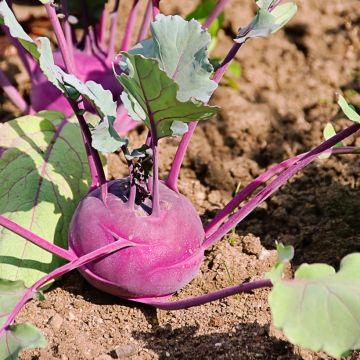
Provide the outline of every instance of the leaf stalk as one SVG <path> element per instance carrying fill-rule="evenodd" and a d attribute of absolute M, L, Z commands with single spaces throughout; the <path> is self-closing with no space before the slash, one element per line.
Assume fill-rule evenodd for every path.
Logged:
<path fill-rule="evenodd" d="M 355 124 L 340 132 L 311 151 L 305 154 L 301 159 L 284 171 L 274 180 L 264 188 L 245 205 L 232 216 L 231 216 L 227 222 L 222 225 L 204 241 L 202 248 L 205 249 L 212 245 L 219 240 L 229 231 L 252 212 L 257 206 L 265 200 L 285 183 L 289 178 L 309 164 L 320 155 L 344 139 L 357 132 L 360 128 L 360 124 Z M 338 148 L 333 150 L 335 151 L 341 148 Z"/>
<path fill-rule="evenodd" d="M 35 112 L 32 108 L 24 99 L 16 88 L 12 84 L 4 72 L 0 69 L 0 85 L 1 87 L 16 107 L 20 109 L 20 111 L 24 114 L 34 114 Z"/>
<path fill-rule="evenodd" d="M 63 248 L 51 243 L 23 227 L 8 219 L 1 215 L 0 216 L 0 225 L 13 232 L 34 244 L 45 250 L 66 260 L 71 261 L 76 258 L 70 251 L 63 249 Z"/>

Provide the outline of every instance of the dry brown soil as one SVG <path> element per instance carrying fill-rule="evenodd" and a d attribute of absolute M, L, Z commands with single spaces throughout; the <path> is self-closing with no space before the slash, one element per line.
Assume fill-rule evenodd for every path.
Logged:
<path fill-rule="evenodd" d="M 270 166 L 288 157 L 308 150 L 322 141 L 322 130 L 327 122 L 332 121 L 338 130 L 348 125 L 336 104 L 335 93 L 342 90 L 351 95 L 351 88 L 360 92 L 360 8 L 358 0 L 300 0 L 297 17 L 282 31 L 267 39 L 248 41 L 236 58 L 242 69 L 242 77 L 237 82 L 239 90 L 223 84 L 211 100 L 222 108 L 218 116 L 198 127 L 186 157 L 179 184 L 182 193 L 190 198 L 206 223 L 230 199 L 237 184 L 245 185 Z M 301 349 L 288 343 L 282 334 L 271 326 L 271 318 L 267 301 L 269 290 L 259 290 L 253 293 L 236 296 L 199 307 L 175 312 L 161 311 L 124 301 L 97 291 L 85 282 L 76 271 L 66 276 L 48 291 L 44 302 L 31 301 L 18 317 L 19 321 L 31 321 L 43 331 L 49 342 L 47 349 L 24 352 L 21 359 L 197 359 L 329 359 L 326 355 Z M 324 261 L 336 266 L 345 254 L 360 250 L 359 226 L 360 203 L 358 190 L 359 184 L 360 159 L 352 155 L 317 161 L 293 179 L 238 226 L 234 247 L 226 237 L 208 252 L 200 273 L 176 298 L 202 294 L 241 282 L 261 278 L 275 261 L 274 241 L 294 245 L 296 253 L 292 269 L 304 262 Z M 254 11 L 253 0 L 231 0 L 226 10 L 226 20 L 215 55 L 224 56 L 238 27 L 247 23 Z M 161 144 L 161 175 L 165 176 L 171 164 L 177 141 L 169 140 Z M 194 8 L 196 1 L 168 1 L 163 4 L 163 12 L 185 14 Z M 125 166 L 118 156 L 112 155 L 108 166 L 112 177 L 126 176 Z M 3 121 L 17 113 L 1 93 Z M 137 141 L 145 136 L 141 128 L 129 134 L 132 140 Z M 346 143 L 360 145 L 360 139 L 351 138 Z M 34 31 L 45 31 L 40 20 Z M 360 359 L 359 353 L 353 353 L 347 359 Z M 7 70 L 16 69 L 16 65 L 10 64 Z M 129 4 L 122 4 L 124 14 Z M 355 94 L 352 101 L 360 101 Z M 26 93 L 26 85 L 21 89 Z"/>

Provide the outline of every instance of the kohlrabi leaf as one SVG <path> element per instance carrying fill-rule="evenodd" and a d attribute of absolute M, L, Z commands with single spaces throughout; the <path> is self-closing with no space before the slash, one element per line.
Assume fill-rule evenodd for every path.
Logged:
<path fill-rule="evenodd" d="M 77 123 L 73 120 L 62 119 L 58 113 L 50 112 L 46 112 L 33 116 L 25 116 L 0 125 L 0 146 L 2 150 L 0 157 L 0 214 L 53 243 L 66 248 L 69 223 L 77 204 L 86 193 L 90 183 L 90 179 L 85 150 L 80 140 L 81 134 Z M 32 285 L 35 281 L 61 264 L 62 260 L 0 226 L 0 278 L 11 280 L 23 280 L 26 286 Z"/>
<path fill-rule="evenodd" d="M 46 347 L 47 343 L 43 335 L 36 327 L 31 324 L 26 323 L 24 324 L 20 324 L 12 325 L 7 329 L 3 333 L 0 337 L 0 358 L 6 360 L 16 360 L 20 352 L 27 349 L 38 348 L 42 348 Z"/>
<path fill-rule="evenodd" d="M 325 140 L 327 140 L 336 135 L 336 132 L 332 124 L 330 123 L 328 123 L 325 127 L 323 131 L 323 133 Z"/>
<path fill-rule="evenodd" d="M 22 46 L 36 59 L 38 59 L 40 55 L 38 51 L 37 47 L 35 43 L 26 33 L 18 22 L 16 18 L 11 10 L 7 4 L 6 0 L 0 0 L 0 24 L 4 24 L 8 28 L 10 33 L 12 37 L 18 39 Z"/>
<path fill-rule="evenodd" d="M 49 39 L 42 37 L 37 39 L 39 45 L 37 46 L 33 40 L 26 34 L 10 9 L 7 5 L 5 0 L 0 0 L 0 22 L 8 26 L 12 35 L 17 38 L 26 50 L 37 60 L 42 71 L 49 81 L 61 91 L 64 95 L 73 100 L 76 100 L 81 95 L 90 102 L 102 117 L 102 119 L 99 124 L 100 128 L 93 134 L 96 138 L 100 133 L 100 138 L 94 139 L 96 145 L 98 150 L 106 152 L 111 148 L 116 150 L 123 145 L 126 140 L 120 137 L 113 127 L 113 123 L 116 116 L 116 104 L 113 100 L 111 92 L 104 89 L 101 85 L 91 81 L 84 83 L 74 76 L 66 73 L 59 66 L 55 65 Z M 105 135 L 107 144 L 102 140 Z M 104 135 L 107 128 L 108 134 Z"/>
<path fill-rule="evenodd" d="M 43 73 L 47 78 L 49 82 L 50 82 L 55 86 L 63 93 L 65 93 L 65 88 L 61 84 L 62 79 L 61 75 L 64 71 L 54 63 L 54 61 L 51 46 L 49 39 L 44 37 L 37 38 L 39 44 L 38 48 L 39 52 L 39 57 L 38 59 L 40 68 Z"/>
<path fill-rule="evenodd" d="M 325 127 L 323 131 L 324 139 L 327 140 L 336 135 L 336 133 L 335 129 L 331 123 L 328 123 Z M 319 157 L 319 159 L 326 159 L 330 157 L 332 153 L 328 152 L 323 152 Z M 344 145 L 342 144 L 344 143 L 340 142 L 333 147 L 341 147 Z"/>
<path fill-rule="evenodd" d="M 193 98 L 204 102 L 208 101 L 213 91 L 217 88 L 217 84 L 210 77 L 213 71 L 213 66 L 209 63 L 207 48 L 211 41 L 211 37 L 207 31 L 201 29 L 201 24 L 195 20 L 187 21 L 178 16 L 165 16 L 161 14 L 156 17 L 156 21 L 151 24 L 151 28 L 152 38 L 144 41 L 128 52 L 133 55 L 140 54 L 147 58 L 154 58 L 158 60 L 162 70 L 179 85 L 179 90 L 177 93 L 177 99 L 183 102 Z"/>
<path fill-rule="evenodd" d="M 74 101 L 81 95 L 90 103 L 91 103 L 101 117 L 100 121 L 96 126 L 92 128 L 92 144 L 97 150 L 105 152 L 112 152 L 118 149 L 122 146 L 126 144 L 126 139 L 119 136 L 113 126 L 116 116 L 117 106 L 113 99 L 112 94 L 110 90 L 106 90 L 99 84 L 93 81 L 88 81 L 84 83 L 73 75 L 68 74 L 55 64 L 51 50 L 50 41 L 46 38 L 39 38 L 40 46 L 39 44 L 40 54 L 39 63 L 41 69 L 50 82 L 53 84 L 68 97 Z"/>
<path fill-rule="evenodd" d="M 274 325 L 283 331 L 292 343 L 316 351 L 324 351 L 334 357 L 340 357 L 351 350 L 360 349 L 360 253 L 355 253 L 347 256 L 341 261 L 340 268 L 337 274 L 333 267 L 325 264 L 301 265 L 295 273 L 294 279 L 279 279 L 275 281 L 269 299 Z"/>
<path fill-rule="evenodd" d="M 180 135 L 187 131 L 187 126 L 181 129 L 177 122 L 185 123 L 198 120 L 203 120 L 207 119 L 217 112 L 219 108 L 208 106 L 197 100 L 193 99 L 183 102 L 177 100 L 177 93 L 180 87 L 165 72 L 160 69 L 158 61 L 154 59 L 147 59 L 140 55 L 136 55 L 125 53 L 122 56 L 127 58 L 129 74 L 121 74 L 118 78 L 125 90 L 128 101 L 124 104 L 129 111 L 129 114 L 136 113 L 137 119 L 142 119 L 150 130 L 152 122 L 156 127 L 156 134 L 152 134 L 159 139 L 167 136 Z"/>
<path fill-rule="evenodd" d="M 256 0 L 256 3 L 258 7 L 266 10 L 269 10 L 274 7 L 282 1 L 280 0 Z"/>
<path fill-rule="evenodd" d="M 277 250 L 277 261 L 270 271 L 266 273 L 266 278 L 271 279 L 272 283 L 276 283 L 282 277 L 284 268 L 286 263 L 291 261 L 294 255 L 294 248 L 291 246 L 287 246 L 277 242 L 276 246 Z"/>
<path fill-rule="evenodd" d="M 339 95 L 338 103 L 345 115 L 351 120 L 355 122 L 360 123 L 360 114 L 357 113 L 355 109 L 352 105 L 347 103 L 347 102 L 343 96 Z"/>
<path fill-rule="evenodd" d="M 92 146 L 96 149 L 103 152 L 108 153 L 114 152 L 123 146 L 127 144 L 127 138 L 121 138 L 114 128 L 115 117 L 104 116 L 98 125 L 91 129 L 92 135 Z"/>
<path fill-rule="evenodd" d="M 10 314 L 18 302 L 25 292 L 27 288 L 25 286 L 23 281 L 12 281 L 0 279 L 0 330 Z"/>
<path fill-rule="evenodd" d="M 277 31 L 283 27 L 295 14 L 297 10 L 297 4 L 290 2 L 284 4 L 276 5 L 278 3 L 277 1 L 274 7 L 274 1 L 267 1 L 258 1 L 257 3 L 260 8 L 257 13 L 255 17 L 249 25 L 244 28 L 241 28 L 234 42 L 240 43 L 244 42 L 250 38 L 257 37 L 265 37 Z"/>
<path fill-rule="evenodd" d="M 45 38 L 39 38 L 39 50 L 41 54 L 39 59 L 40 67 L 47 79 L 52 83 L 67 96 L 75 100 L 81 95 L 85 97 L 87 101 L 91 103 L 101 116 L 107 116 L 116 117 L 116 104 L 113 100 L 111 90 L 106 90 L 99 84 L 93 81 L 88 81 L 84 83 L 75 76 L 67 73 L 60 68 L 59 66 L 55 65 L 49 39 Z"/>
<path fill-rule="evenodd" d="M 88 81 L 84 83 L 74 76 L 63 72 L 61 75 L 62 79 L 61 80 L 63 86 L 70 87 L 86 98 L 86 100 L 92 104 L 99 114 L 103 117 L 107 116 L 116 118 L 116 104 L 113 100 L 111 90 L 106 90 L 99 84 L 93 81 Z"/>
<path fill-rule="evenodd" d="M 128 149 L 127 148 L 124 154 L 126 159 L 129 161 L 131 161 L 135 159 L 144 158 L 147 156 L 150 157 L 153 155 L 152 150 L 148 145 L 145 144 L 140 147 L 133 150 L 130 153 Z"/>

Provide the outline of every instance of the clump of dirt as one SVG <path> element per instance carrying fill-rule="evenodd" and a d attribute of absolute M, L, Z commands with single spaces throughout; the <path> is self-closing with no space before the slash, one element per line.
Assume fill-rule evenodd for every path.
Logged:
<path fill-rule="evenodd" d="M 348 125 L 338 108 L 334 94 L 341 90 L 358 89 L 359 57 L 360 50 L 359 31 L 360 10 L 357 1 L 326 1 L 301 0 L 297 16 L 285 29 L 269 38 L 249 41 L 236 56 L 242 68 L 242 77 L 238 82 L 239 90 L 222 85 L 211 101 L 223 108 L 218 116 L 198 127 L 191 142 L 180 177 L 179 189 L 192 200 L 205 223 L 229 200 L 238 183 L 242 187 L 270 166 L 286 158 L 308 150 L 322 141 L 322 129 L 331 120 L 338 130 Z M 23 352 L 21 359 L 206 359 L 330 359 L 326 355 L 301 349 L 288 343 L 281 333 L 273 328 L 267 300 L 269 290 L 264 289 L 218 301 L 195 308 L 175 312 L 159 311 L 100 293 L 85 282 L 77 272 L 72 272 L 54 285 L 43 302 L 33 301 L 26 305 L 17 321 L 31 321 L 42 330 L 50 343 L 46 349 Z M 260 279 L 275 261 L 274 242 L 278 241 L 295 246 L 294 269 L 299 263 L 324 261 L 336 266 L 345 254 L 360 250 L 359 226 L 360 201 L 358 196 L 360 159 L 354 156 L 344 156 L 317 161 L 293 179 L 237 227 L 234 247 L 226 237 L 210 250 L 198 276 L 176 298 L 198 295 L 253 279 Z M 238 27 L 246 24 L 254 12 L 253 0 L 231 0 L 225 13 L 226 19 L 214 56 L 225 56 Z M 165 177 L 171 165 L 178 140 L 170 139 L 161 143 L 161 176 Z M 168 1 L 162 5 L 164 12 L 186 14 L 194 8 L 195 1 L 172 2 Z M 109 160 L 109 172 L 114 177 L 126 176 L 126 169 L 120 157 L 112 155 Z M 130 134 L 131 140 L 140 141 L 147 134 L 140 128 Z M 348 145 L 360 144 L 355 137 L 346 141 Z M 347 359 L 360 359 L 360 354 L 355 352 Z M 129 4 L 124 2 L 122 11 L 127 11 Z M 6 112 L 13 112 L 6 104 Z"/>

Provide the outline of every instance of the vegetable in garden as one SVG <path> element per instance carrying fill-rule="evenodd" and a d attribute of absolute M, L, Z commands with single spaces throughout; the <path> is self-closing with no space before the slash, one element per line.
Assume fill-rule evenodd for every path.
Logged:
<path fill-rule="evenodd" d="M 5 0 L 0 0 L 0 20 L 18 46 L 21 56 L 26 59 L 32 55 L 30 71 L 35 71 L 37 82 L 32 83 L 32 105 L 23 109 L 51 109 L 4 123 L 0 129 L 0 173 L 4 180 L 0 188 L 0 224 L 4 229 L 0 243 L 0 326 L 0 358 L 15 357 L 22 349 L 45 346 L 46 342 L 39 330 L 30 324 L 14 324 L 15 317 L 26 302 L 49 286 L 54 279 L 76 268 L 95 287 L 117 296 L 163 309 L 174 310 L 198 305 L 235 294 L 265 287 L 272 287 L 269 300 L 274 322 L 294 344 L 340 356 L 350 350 L 360 349 L 360 253 L 350 254 L 343 259 L 338 272 L 326 264 L 300 265 L 292 280 L 283 277 L 284 263 L 292 259 L 294 251 L 290 246 L 277 245 L 278 262 L 262 280 L 242 284 L 197 297 L 175 301 L 168 298 L 191 281 L 197 273 L 204 258 L 204 251 L 217 242 L 297 172 L 320 156 L 359 153 L 359 148 L 342 146 L 341 141 L 360 130 L 360 114 L 339 95 L 339 104 L 347 117 L 356 123 L 336 134 L 332 132 L 322 144 L 307 153 L 288 159 L 268 170 L 244 188 L 204 227 L 191 202 L 178 191 L 177 183 L 183 158 L 192 135 L 199 121 L 206 121 L 218 111 L 217 106 L 210 106 L 208 102 L 234 57 L 248 39 L 266 36 L 277 31 L 291 19 L 296 11 L 296 5 L 275 0 L 257 0 L 258 12 L 248 26 L 241 28 L 229 53 L 215 71 L 207 56 L 211 37 L 206 30 L 224 9 L 227 0 L 218 0 L 202 26 L 197 20 L 159 14 L 159 1 L 149 1 L 137 44 L 129 50 L 129 42 L 138 1 L 134 1 L 120 53 L 114 61 L 114 75 L 105 61 L 114 59 L 114 37 L 110 37 L 108 56 L 102 55 L 106 67 L 98 66 L 95 54 L 101 53 L 102 26 L 96 22 L 103 17 L 101 7 L 95 20 L 88 17 L 81 18 L 81 25 L 85 26 L 84 37 L 75 48 L 72 44 L 73 36 L 69 21 L 70 14 L 77 14 L 75 2 L 60 1 L 65 20 L 62 28 L 52 3 L 44 0 L 60 49 L 52 53 L 48 38 L 32 39 L 23 31 Z M 129 168 L 128 177 L 111 181 L 106 180 L 99 152 L 109 153 L 121 150 Z M 143 122 L 149 131 L 146 142 L 135 150 L 122 131 L 118 132 L 119 110 L 134 122 Z M 159 177 L 158 151 L 162 138 L 182 136 L 168 177 L 162 181 Z M 15 90 L 8 88 L 14 102 L 24 105 Z M 111 23 L 112 35 L 116 30 L 117 1 Z M 77 60 L 87 64 L 81 75 L 76 69 Z M 43 235 L 39 229 L 45 222 L 50 229 Z M 51 95 L 51 101 L 42 102 L 42 93 Z M 240 204 L 252 195 L 251 199 L 239 208 Z M 330 326 L 336 320 L 338 325 L 336 329 Z M 151 36 L 145 40 L 150 25 Z M 26 261 L 38 264 L 28 267 Z M 84 147 L 78 143 L 82 135 Z M 89 109 L 97 114 L 88 116 Z M 326 301 L 328 309 L 321 308 Z"/>

